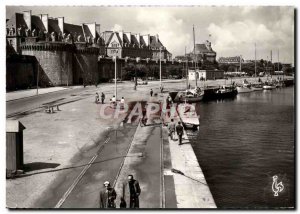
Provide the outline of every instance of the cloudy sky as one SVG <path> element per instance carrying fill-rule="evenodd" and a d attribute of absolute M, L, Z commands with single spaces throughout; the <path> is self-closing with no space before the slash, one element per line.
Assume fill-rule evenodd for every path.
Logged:
<path fill-rule="evenodd" d="M 224 7 L 220 6 L 214 7 L 207 6 L 187 7 L 100 7 L 93 6 L 77 7 L 8 7 L 6 9 L 6 15 L 9 19 L 14 12 L 20 12 L 26 10 L 32 10 L 33 14 L 47 13 L 51 17 L 65 17 L 65 22 L 76 24 L 92 22 L 98 22 L 101 26 L 101 31 L 110 30 L 123 30 L 128 32 L 157 35 L 158 33 L 162 42 L 173 55 L 184 55 L 185 45 L 188 52 L 192 50 L 193 44 L 192 26 L 195 25 L 196 43 L 202 43 L 208 39 L 212 42 L 212 47 L 217 53 L 217 57 L 242 55 L 246 59 L 254 59 L 254 45 L 256 42 L 257 50 L 257 58 L 270 59 L 270 51 L 273 50 L 273 61 L 277 61 L 277 52 L 280 51 L 280 61 L 291 63 L 294 61 L 294 7 Z"/>

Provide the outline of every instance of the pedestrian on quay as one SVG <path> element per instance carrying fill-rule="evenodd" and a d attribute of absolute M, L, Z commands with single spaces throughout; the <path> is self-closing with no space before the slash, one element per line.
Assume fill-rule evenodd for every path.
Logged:
<path fill-rule="evenodd" d="M 175 132 L 175 124 L 173 118 L 172 118 L 170 123 L 168 125 L 169 135 L 171 140 L 174 140 L 173 136 Z"/>
<path fill-rule="evenodd" d="M 120 101 L 120 108 L 123 109 L 124 109 L 125 105 L 125 100 L 123 96 Z"/>
<path fill-rule="evenodd" d="M 164 87 L 162 85 L 160 88 L 161 93 L 163 93 Z"/>
<path fill-rule="evenodd" d="M 121 200 L 125 201 L 126 205 L 126 207 L 131 208 L 139 208 L 139 197 L 141 193 L 141 191 L 140 186 L 138 181 L 134 179 L 133 175 L 128 175 L 128 181 L 124 182 L 122 186 L 122 191 Z"/>
<path fill-rule="evenodd" d="M 102 104 L 104 104 L 105 96 L 105 95 L 102 91 L 101 98 Z"/>
<path fill-rule="evenodd" d="M 104 189 L 100 191 L 100 204 L 99 202 L 100 208 L 116 208 L 115 201 L 115 200 L 117 196 L 116 191 L 111 186 L 109 181 L 105 181 L 103 185 L 104 187 Z"/>
<path fill-rule="evenodd" d="M 153 90 L 151 88 L 150 93 L 151 98 L 153 95 Z"/>
<path fill-rule="evenodd" d="M 182 141 L 183 131 L 183 126 L 182 126 L 180 121 L 179 120 L 177 127 L 176 125 L 176 130 L 178 137 L 179 141 L 179 145 L 182 145 Z"/>
<path fill-rule="evenodd" d="M 96 91 L 95 101 L 96 105 L 99 101 L 99 95 Z"/>

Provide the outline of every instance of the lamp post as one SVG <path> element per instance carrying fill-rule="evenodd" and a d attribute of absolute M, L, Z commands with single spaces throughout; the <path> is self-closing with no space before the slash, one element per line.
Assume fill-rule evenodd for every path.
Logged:
<path fill-rule="evenodd" d="M 117 101 L 117 56 L 114 56 L 113 58 L 115 61 L 115 98 Z"/>
<path fill-rule="evenodd" d="M 38 89 L 39 75 L 39 66 L 40 62 L 39 64 L 39 58 L 37 58 L 38 64 L 37 78 L 36 86 L 37 84 L 36 92 L 38 96 L 39 94 Z"/>
<path fill-rule="evenodd" d="M 161 50 L 162 46 L 159 48 L 160 52 L 160 88 L 162 88 L 162 79 L 161 74 L 162 76 L 161 69 Z"/>

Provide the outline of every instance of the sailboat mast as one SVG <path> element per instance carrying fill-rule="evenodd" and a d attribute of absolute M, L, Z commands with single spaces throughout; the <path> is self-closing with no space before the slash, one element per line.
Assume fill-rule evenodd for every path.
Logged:
<path fill-rule="evenodd" d="M 256 42 L 255 44 L 255 79 L 257 75 L 257 74 L 256 71 L 257 73 L 256 60 Z"/>
<path fill-rule="evenodd" d="M 279 48 L 278 50 L 278 72 L 279 70 Z"/>
<path fill-rule="evenodd" d="M 186 54 L 186 45 L 185 48 L 185 53 L 186 67 L 186 87 L 188 90 L 188 83 L 189 79 L 188 81 L 189 76 L 188 71 L 188 60 Z"/>
<path fill-rule="evenodd" d="M 196 61 L 195 46 L 195 37 L 194 24 L 193 27 L 193 37 L 194 51 L 193 50 L 194 55 L 195 67 L 195 78 L 196 88 L 197 86 L 197 80 L 196 65 Z"/>

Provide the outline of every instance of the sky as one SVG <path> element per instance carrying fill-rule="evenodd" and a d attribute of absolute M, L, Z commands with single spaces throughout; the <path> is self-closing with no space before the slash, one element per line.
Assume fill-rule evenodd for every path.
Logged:
<path fill-rule="evenodd" d="M 256 53 L 257 59 L 270 59 L 271 49 L 273 54 L 273 62 L 278 62 L 278 49 L 279 51 L 279 61 L 286 63 L 294 63 L 294 7 L 283 6 L 279 7 L 271 6 L 253 6 L 249 7 L 241 6 L 212 6 L 164 7 L 137 7 L 123 6 L 115 7 L 87 6 L 68 6 L 64 7 L 46 6 L 28 6 L 24 7 L 18 6 L 6 6 L 6 17 L 10 18 L 14 12 L 21 12 L 25 10 L 32 10 L 32 14 L 49 14 L 50 17 L 65 17 L 65 22 L 76 24 L 95 22 L 100 25 L 101 32 L 106 30 L 123 31 L 128 32 L 154 35 L 158 34 L 160 39 L 166 48 L 175 56 L 184 54 L 186 46 L 187 52 L 191 52 L 193 48 L 193 24 L 195 28 L 196 43 L 203 43 L 207 40 L 211 41 L 213 50 L 217 51 L 217 58 L 242 55 L 244 59 L 254 59 L 256 43 Z"/>

